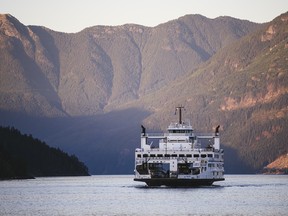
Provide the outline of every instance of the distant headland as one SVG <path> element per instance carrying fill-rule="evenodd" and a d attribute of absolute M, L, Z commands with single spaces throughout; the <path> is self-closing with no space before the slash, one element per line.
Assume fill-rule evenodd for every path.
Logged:
<path fill-rule="evenodd" d="M 84 163 L 80 162 L 75 155 L 69 155 L 58 148 L 49 147 L 46 143 L 34 138 L 30 135 L 21 134 L 20 131 L 12 127 L 0 127 L 0 180 L 11 179 L 25 179 L 38 177 L 57 176 L 89 176 L 88 169 Z"/>

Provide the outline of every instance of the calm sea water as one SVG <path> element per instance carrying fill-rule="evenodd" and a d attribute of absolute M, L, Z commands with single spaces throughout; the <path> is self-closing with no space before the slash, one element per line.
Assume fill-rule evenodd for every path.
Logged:
<path fill-rule="evenodd" d="M 209 187 L 187 188 L 169 188 L 165 187 L 155 188 L 147 188 L 144 183 L 133 181 L 133 176 L 127 175 L 123 176 L 103 176 L 81 177 L 38 178 L 33 180 L 24 180 L 0 181 L 0 216 L 13 215 L 13 216 L 36 215 L 61 215 L 66 216 L 97 215 L 125 215 L 129 216 L 146 215 L 162 215 L 166 216 L 185 215 L 262 215 L 288 215 L 288 176 L 252 175 L 225 175 L 225 182 L 218 182 Z"/>

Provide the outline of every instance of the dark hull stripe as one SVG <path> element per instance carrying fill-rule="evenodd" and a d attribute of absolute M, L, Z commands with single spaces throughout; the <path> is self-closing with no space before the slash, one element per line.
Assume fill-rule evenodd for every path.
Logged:
<path fill-rule="evenodd" d="M 159 186 L 164 185 L 162 186 L 180 187 L 184 187 L 203 186 L 209 186 L 213 184 L 213 182 L 217 181 L 221 181 L 225 180 L 224 178 L 218 179 L 181 179 L 161 178 L 143 179 L 139 179 L 135 178 L 134 181 L 137 181 L 144 182 L 149 186 Z"/>

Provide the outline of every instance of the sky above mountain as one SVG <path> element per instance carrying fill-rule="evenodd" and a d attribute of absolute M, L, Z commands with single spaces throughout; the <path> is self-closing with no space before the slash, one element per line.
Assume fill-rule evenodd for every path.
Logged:
<path fill-rule="evenodd" d="M 127 0 L 118 1 L 114 0 L 59 0 L 42 1 L 36 0 L 1 0 L 1 4 L 0 13 L 8 13 L 14 16 L 26 25 L 37 25 L 44 26 L 57 31 L 66 32 L 77 32 L 82 30 L 87 27 L 98 25 L 120 25 L 128 23 L 138 24 L 151 27 L 178 18 L 187 14 L 200 14 L 210 18 L 214 18 L 220 16 L 228 16 L 248 20 L 259 23 L 268 22 L 288 10 L 288 1 L 282 0 L 240 0 L 182 0 L 178 1 L 174 0 L 147 0 L 143 1 Z"/>

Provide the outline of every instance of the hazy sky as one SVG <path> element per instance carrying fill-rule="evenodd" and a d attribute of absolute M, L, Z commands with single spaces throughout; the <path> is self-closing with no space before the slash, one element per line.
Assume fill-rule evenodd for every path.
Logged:
<path fill-rule="evenodd" d="M 88 27 L 98 25 L 120 25 L 128 23 L 132 23 L 147 26 L 154 26 L 178 18 L 187 14 L 200 14 L 210 18 L 214 18 L 220 16 L 231 16 L 237 18 L 249 20 L 255 22 L 261 23 L 270 21 L 280 14 L 288 11 L 288 0 L 140 0 L 61 0 L 0 0 L 0 13 L 9 13 L 17 18 L 18 20 L 26 25 L 41 25 L 57 31 L 66 32 L 76 32 Z"/>

